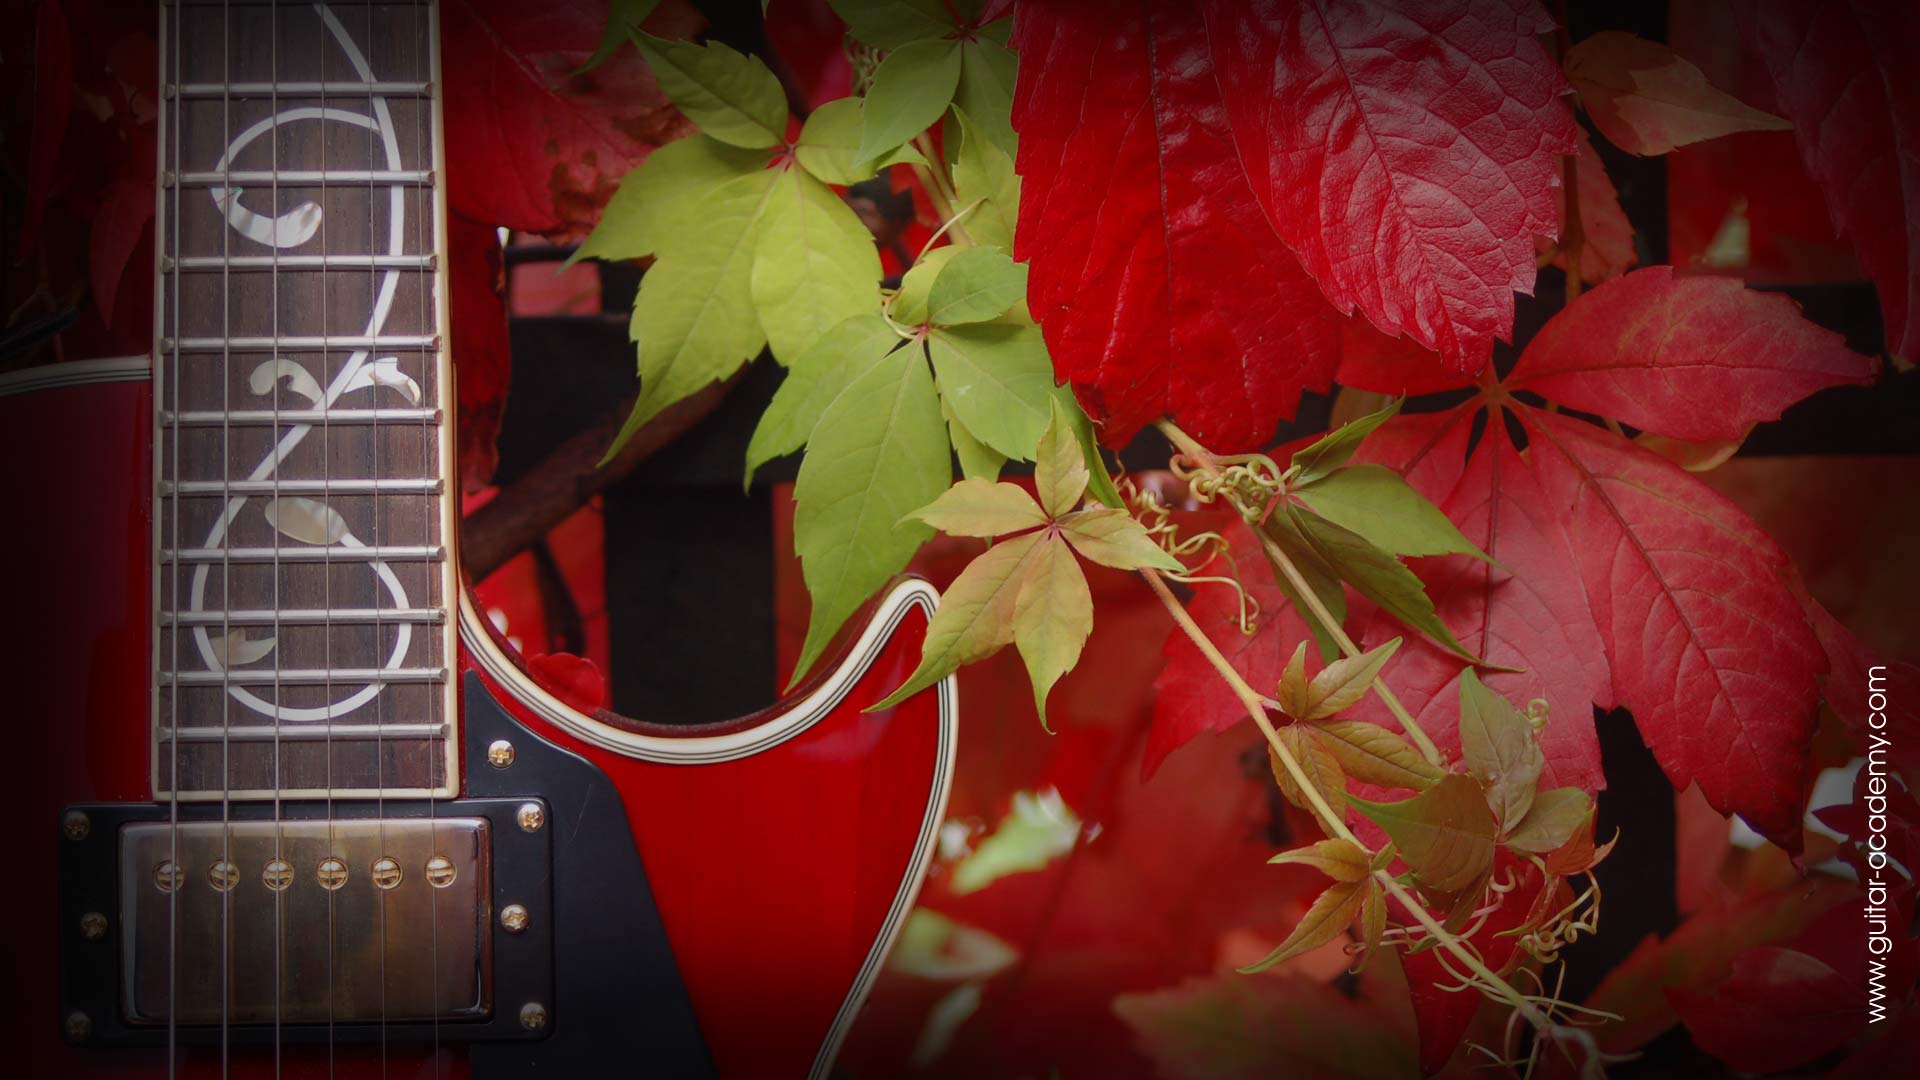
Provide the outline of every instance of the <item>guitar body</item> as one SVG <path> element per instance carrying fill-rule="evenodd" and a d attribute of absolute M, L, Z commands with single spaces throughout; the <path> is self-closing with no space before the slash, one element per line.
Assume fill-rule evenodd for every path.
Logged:
<path fill-rule="evenodd" d="M 855 621 L 840 655 L 783 704 L 730 723 L 668 727 L 569 707 L 526 676 L 472 605 L 458 574 L 449 390 L 435 170 L 440 157 L 430 9 L 169 5 L 163 69 L 184 73 L 165 120 L 180 129 L 161 179 L 162 250 L 155 357 L 59 364 L 0 378 L 0 500 L 9 510 L 0 548 L 12 634 L 0 670 L 17 696 L 8 757 L 27 770 L 22 914 L 10 935 L 7 1004 L 33 1076 L 825 1076 L 919 890 L 947 801 L 956 727 L 952 678 L 885 711 L 863 712 L 911 674 L 937 596 L 924 581 L 899 581 Z M 250 74 L 263 34 L 287 54 L 312 49 L 306 72 Z M 279 101 L 261 86 L 331 94 L 313 104 Z"/>

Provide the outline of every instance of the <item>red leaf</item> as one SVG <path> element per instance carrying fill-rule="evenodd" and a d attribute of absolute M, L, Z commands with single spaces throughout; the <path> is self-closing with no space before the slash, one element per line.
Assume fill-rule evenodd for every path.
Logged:
<path fill-rule="evenodd" d="M 1468 5 L 1442 0 L 1213 0 L 1207 7 L 1223 89 L 1248 177 L 1272 223 L 1343 313 L 1358 307 L 1376 325 L 1440 352 L 1450 370 L 1474 373 L 1486 364 L 1495 337 L 1511 336 L 1515 291 L 1530 292 L 1535 274 L 1533 236 L 1556 235 L 1559 156 L 1575 152 L 1573 118 L 1562 97 L 1569 85 L 1537 37 L 1554 26 L 1537 0 L 1496 0 Z"/>
<path fill-rule="evenodd" d="M 1880 749 L 1899 770 L 1920 771 L 1920 669 L 1908 663 L 1885 664 L 1819 603 L 1808 597 L 1803 600 L 1809 622 L 1828 659 L 1829 672 L 1823 681 L 1823 698 L 1834 711 L 1861 754 Z"/>
<path fill-rule="evenodd" d="M 1735 0 L 1743 38 L 1763 58 L 1772 77 L 1780 110 L 1792 121 L 1802 159 L 1824 194 L 1836 232 L 1852 241 L 1861 265 L 1879 293 L 1889 352 L 1910 359 L 1920 356 L 1920 265 L 1920 131 L 1920 72 L 1911 61 L 1920 39 L 1920 10 L 1910 4 L 1789 0 L 1765 4 Z"/>
<path fill-rule="evenodd" d="M 1388 420 L 1369 436 L 1351 460 L 1350 464 L 1381 464 L 1400 472 L 1412 487 L 1429 501 L 1439 504 L 1447 498 L 1463 475 L 1475 409 L 1468 405 L 1439 413 L 1413 414 L 1402 413 Z"/>
<path fill-rule="evenodd" d="M 1231 566 L 1218 558 L 1204 572 L 1224 576 L 1235 571 L 1260 608 L 1255 634 L 1250 636 L 1240 631 L 1238 597 L 1229 586 L 1200 583 L 1187 606 L 1188 612 L 1234 668 L 1253 688 L 1272 695 L 1294 646 L 1309 636 L 1307 625 L 1287 603 L 1253 532 L 1237 523 L 1224 530 L 1230 541 Z M 1166 755 L 1202 733 L 1222 732 L 1250 719 L 1245 707 L 1183 632 L 1176 627 L 1168 636 L 1164 650 L 1167 661 L 1153 684 L 1156 692 L 1152 723 L 1141 766 L 1141 780 L 1150 779 Z"/>
<path fill-rule="evenodd" d="M 1473 990 L 1457 991 L 1459 961 L 1449 956 L 1444 964 L 1437 948 L 1419 953 L 1403 954 L 1401 958 L 1419 1033 L 1421 1075 L 1435 1074 L 1446 1066 L 1486 999 Z M 1495 875 L 1513 874 L 1520 878 L 1518 887 L 1498 898 L 1499 903 L 1469 940 L 1491 970 L 1501 974 L 1514 959 L 1519 937 L 1508 933 L 1526 922 L 1546 882 L 1541 874 L 1503 852 Z"/>
<path fill-rule="evenodd" d="M 530 656 L 525 659 L 526 670 L 536 683 L 571 707 L 583 713 L 592 714 L 604 707 L 607 698 L 605 677 L 591 660 L 569 653 L 552 653 Z"/>
<path fill-rule="evenodd" d="M 1583 238 L 1581 248 L 1580 274 L 1583 281 L 1590 284 L 1617 278 L 1637 261 L 1633 227 L 1619 203 L 1618 194 L 1601 160 L 1584 128 L 1576 127 L 1579 154 L 1576 165 L 1578 190 L 1577 195 Z M 1554 195 L 1562 224 L 1561 236 L 1566 236 L 1564 187 Z M 1566 252 L 1556 251 L 1552 264 L 1563 269 L 1567 266 Z M 1551 245 L 1543 240 L 1537 246 L 1543 249 Z"/>
<path fill-rule="evenodd" d="M 1787 562 L 1776 544 L 1735 506 L 1663 458 L 1587 423 L 1530 409 L 1521 412 L 1532 439 L 1531 460 L 1553 510 L 1563 518 L 1613 674 L 1614 693 L 1634 714 L 1642 735 L 1677 789 L 1692 779 L 1721 813 L 1736 813 L 1791 853 L 1799 850 L 1807 749 L 1814 726 L 1818 674 L 1826 667 L 1819 646 L 1782 574 Z"/>
<path fill-rule="evenodd" d="M 1734 958 L 1731 977 L 1710 993 L 1671 989 L 1666 992 L 1698 1046 L 1741 1072 L 1768 1073 L 1799 1066 L 1847 1042 L 1865 1026 L 1865 996 L 1859 984 L 1847 980 L 1826 963 L 1797 950 L 1762 945 L 1744 951 Z"/>
<path fill-rule="evenodd" d="M 1023 179 L 1016 254 L 1031 263 L 1029 306 L 1041 324 L 1059 376 L 1072 381 L 1111 445 L 1123 445 L 1146 423 L 1169 413 L 1206 445 L 1227 453 L 1266 443 L 1279 419 L 1292 417 L 1302 389 L 1327 389 L 1336 362 L 1336 323 L 1319 290 L 1276 237 L 1245 182 L 1214 76 L 1205 27 L 1198 12 L 1181 0 L 1151 0 L 1115 10 L 1092 4 L 1023 5 L 1012 41 L 1022 55 L 1012 117 L 1021 138 L 1017 164 Z"/>
<path fill-rule="evenodd" d="M 46 207 L 53 192 L 55 173 L 69 120 L 73 83 L 73 50 L 66 13 L 59 0 L 42 0 L 38 7 L 35 32 L 33 120 L 29 145 L 25 200 L 15 258 L 22 259 L 37 245 Z"/>
<path fill-rule="evenodd" d="M 1411 396 L 1461 388 L 1472 384 L 1472 378 L 1447 370 L 1439 361 L 1439 354 L 1404 337 L 1391 336 L 1380 331 L 1362 317 L 1354 316 L 1341 322 L 1341 360 L 1335 380 L 1343 386 L 1391 394 Z"/>
<path fill-rule="evenodd" d="M 662 93 L 635 50 L 625 49 L 588 74 L 574 74 L 595 51 L 605 25 L 605 5 L 577 0 L 547 4 L 497 0 L 452 0 L 443 10 L 446 150 L 451 208 L 473 220 L 562 239 L 578 239 L 590 229 L 621 178 L 653 148 L 691 130 Z M 699 17 L 683 4 L 667 3 L 649 17 L 647 28 L 665 36 L 686 37 L 699 25 Z"/>
<path fill-rule="evenodd" d="M 1460 556 L 1418 560 L 1415 569 L 1427 585 L 1438 613 L 1466 648 L 1494 664 L 1521 670 L 1485 672 L 1483 681 L 1522 708 L 1533 698 L 1544 698 L 1550 705 L 1550 721 L 1539 742 L 1547 760 L 1540 787 L 1576 786 L 1594 794 L 1605 786 L 1591 705 L 1611 706 L 1611 682 L 1600 638 L 1580 579 L 1570 571 L 1575 561 L 1567 536 L 1536 476 L 1511 443 L 1503 424 L 1492 424 L 1482 438 L 1457 486 L 1438 505 L 1463 533 L 1499 563 L 1498 567 Z M 1422 637 L 1406 642 L 1391 666 L 1391 686 L 1438 746 L 1457 758 L 1461 662 Z M 1368 647 L 1406 633 L 1397 621 L 1378 612 L 1365 634 Z M 1359 714 L 1389 727 L 1397 726 L 1375 699 L 1369 698 Z"/>
<path fill-rule="evenodd" d="M 459 465 L 462 488 L 470 493 L 488 484 L 497 461 L 496 444 L 511 372 L 511 355 L 507 316 L 502 296 L 503 253 L 494 227 L 472 221 L 458 213 L 448 213 L 449 320 L 452 329 L 451 348 L 458 365 Z"/>
<path fill-rule="evenodd" d="M 88 270 L 95 301 L 104 320 L 112 322 L 122 282 L 143 239 L 151 236 L 150 224 L 156 211 L 152 179 L 121 176 L 111 187 L 93 219 L 88 236 Z M 150 270 L 142 270 L 136 279 L 149 279 Z"/>
<path fill-rule="evenodd" d="M 1809 322 L 1787 296 L 1750 291 L 1738 282 L 1718 277 L 1676 277 L 1668 266 L 1652 266 L 1585 293 L 1540 329 L 1504 383 L 1509 390 L 1527 389 L 1577 409 L 1602 414 L 1671 438 L 1700 441 L 1742 438 L 1755 422 L 1777 419 L 1788 406 L 1827 386 L 1870 383 L 1878 361 L 1846 349 L 1842 336 Z"/>

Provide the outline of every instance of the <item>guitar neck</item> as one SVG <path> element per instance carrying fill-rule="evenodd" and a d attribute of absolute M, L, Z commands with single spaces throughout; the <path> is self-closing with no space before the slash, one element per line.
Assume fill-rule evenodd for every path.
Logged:
<path fill-rule="evenodd" d="M 436 10 L 431 3 L 174 2 L 163 6 L 156 352 L 154 791 L 184 799 L 447 795 L 455 786 L 454 486 L 445 308 Z"/>

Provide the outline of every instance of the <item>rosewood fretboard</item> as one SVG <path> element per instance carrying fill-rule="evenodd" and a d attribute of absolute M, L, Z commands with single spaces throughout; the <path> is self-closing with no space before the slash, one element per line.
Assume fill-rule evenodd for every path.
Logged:
<path fill-rule="evenodd" d="M 160 141 L 157 394 L 155 791 L 187 798 L 446 793 L 451 786 L 453 621 L 450 419 L 442 284 L 436 15 L 430 3 L 176 1 L 162 6 L 163 111 Z"/>

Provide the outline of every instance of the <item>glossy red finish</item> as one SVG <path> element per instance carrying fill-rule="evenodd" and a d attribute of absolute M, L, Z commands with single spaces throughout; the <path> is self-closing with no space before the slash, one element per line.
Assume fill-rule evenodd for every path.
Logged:
<path fill-rule="evenodd" d="M 805 1076 L 889 916 L 915 855 L 942 748 L 937 696 L 926 692 L 885 713 L 860 713 L 910 674 L 927 624 L 924 613 L 911 611 L 837 708 L 795 737 L 749 756 L 715 764 L 665 764 L 625 757 L 560 731 L 514 697 L 515 688 L 488 681 L 490 689 L 527 728 L 591 760 L 616 784 L 705 1037 L 723 1077 Z M 26 739 L 8 749 L 29 775 L 22 860 L 27 869 L 26 933 L 14 934 L 5 1014 L 19 1020 L 31 1076 L 165 1076 L 165 1052 L 74 1049 L 58 1037 L 56 870 L 60 810 L 75 801 L 143 801 L 150 798 L 151 400 L 145 381 L 123 381 L 0 396 L 0 454 L 16 465 L 0 484 L 12 522 L 0 537 L 11 628 L 0 671 L 20 704 L 11 726 Z M 286 1047 L 277 1063 L 269 1050 L 181 1049 L 175 1072 L 184 1076 L 463 1076 L 467 1067 L 459 1050 L 397 1045 L 385 1047 Z M 645 729 L 665 739 L 778 722 L 779 709 L 748 720 L 704 729 Z M 589 827 L 592 822 L 555 822 L 558 829 Z M 643 725 L 602 717 L 629 730 Z"/>

